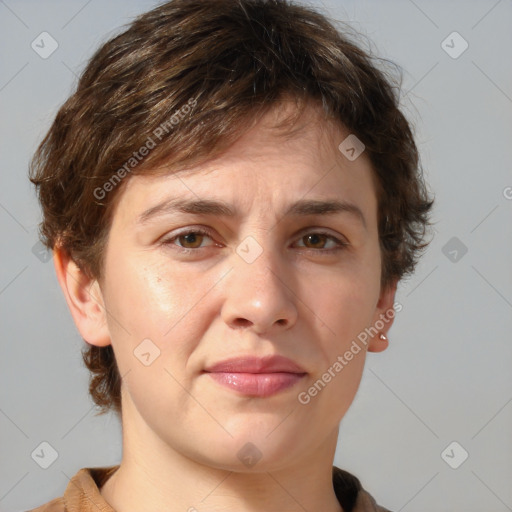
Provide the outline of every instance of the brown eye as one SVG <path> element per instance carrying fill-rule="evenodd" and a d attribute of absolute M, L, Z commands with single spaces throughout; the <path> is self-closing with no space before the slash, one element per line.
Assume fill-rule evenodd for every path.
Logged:
<path fill-rule="evenodd" d="M 302 237 L 303 240 L 307 240 L 307 243 L 311 244 L 316 247 L 311 247 L 314 248 L 324 248 L 322 247 L 318 247 L 318 245 L 324 245 L 327 238 L 330 238 L 325 235 L 321 234 L 315 234 L 309 234 Z"/>
<path fill-rule="evenodd" d="M 207 247 L 203 245 L 204 239 L 212 238 L 211 233 L 204 229 L 197 228 L 195 229 L 190 229 L 174 236 L 163 240 L 162 244 L 176 248 L 185 252 L 190 251 L 199 250 Z"/>
<path fill-rule="evenodd" d="M 330 234 L 321 232 L 311 232 L 301 237 L 300 240 L 304 241 L 305 246 L 298 246 L 320 253 L 330 253 L 335 252 L 342 249 L 349 244 L 342 241 Z M 325 248 L 325 244 L 329 242 L 330 241 L 335 243 L 334 247 L 329 247 Z"/>
<path fill-rule="evenodd" d="M 201 242 L 204 237 L 204 235 L 198 232 L 191 232 L 175 237 L 176 240 L 180 240 L 181 247 L 188 248 L 193 248 L 191 249 L 197 248 L 201 246 Z M 184 245 L 181 241 L 184 240 Z M 187 244 L 193 245 L 191 246 Z"/>

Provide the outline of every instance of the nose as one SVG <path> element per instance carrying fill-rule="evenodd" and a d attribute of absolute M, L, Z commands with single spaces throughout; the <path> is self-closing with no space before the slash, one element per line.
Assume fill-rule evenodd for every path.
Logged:
<path fill-rule="evenodd" d="M 279 251 L 271 246 L 272 242 L 259 243 L 254 239 L 249 238 L 239 246 L 233 255 L 232 268 L 225 283 L 225 300 L 222 307 L 221 315 L 226 324 L 235 329 L 249 329 L 258 334 L 264 334 L 277 330 L 287 330 L 297 321 L 297 297 L 294 291 L 297 287 L 296 280 L 289 264 L 285 262 Z"/>

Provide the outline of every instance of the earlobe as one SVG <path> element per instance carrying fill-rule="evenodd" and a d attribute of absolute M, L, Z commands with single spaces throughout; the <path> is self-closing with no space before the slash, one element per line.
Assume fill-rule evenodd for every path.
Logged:
<path fill-rule="evenodd" d="M 381 332 L 372 338 L 369 343 L 368 348 L 368 352 L 379 352 L 383 351 L 388 347 L 389 343 L 387 336 Z"/>
<path fill-rule="evenodd" d="M 377 305 L 372 325 L 379 332 L 371 338 L 368 344 L 368 352 L 380 352 L 385 350 L 389 346 L 389 341 L 387 337 L 387 333 L 393 324 L 395 313 L 393 308 L 398 281 L 396 280 L 385 289 L 382 292 Z"/>
<path fill-rule="evenodd" d="M 58 280 L 75 323 L 82 337 L 87 343 L 98 346 L 106 346 L 111 343 L 103 297 L 98 281 L 86 275 L 73 260 L 67 251 L 58 247 L 53 250 L 54 256 L 53 260 Z"/>

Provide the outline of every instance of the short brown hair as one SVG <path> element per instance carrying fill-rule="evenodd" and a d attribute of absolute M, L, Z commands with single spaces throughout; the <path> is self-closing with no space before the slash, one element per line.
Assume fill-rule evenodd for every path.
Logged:
<path fill-rule="evenodd" d="M 40 234 L 44 244 L 52 249 L 57 245 L 67 251 L 86 274 L 99 279 L 102 275 L 102 262 L 114 203 L 129 175 L 152 172 L 167 161 L 177 166 L 205 161 L 226 149 L 255 121 L 289 95 L 300 105 L 315 101 L 328 118 L 340 123 L 363 142 L 375 173 L 378 203 L 378 224 L 382 263 L 381 287 L 414 271 L 419 255 L 431 241 L 423 242 L 433 201 L 428 196 L 411 127 L 399 109 L 399 86 L 371 60 L 375 59 L 347 36 L 350 26 L 341 32 L 315 9 L 284 0 L 172 0 L 136 18 L 127 29 L 98 48 L 79 79 L 76 91 L 63 105 L 31 161 L 30 180 L 36 185 L 43 212 Z M 105 347 L 87 346 L 82 357 L 91 374 L 89 392 L 102 414 L 112 409 L 121 414 L 121 381 L 111 344 Z"/>

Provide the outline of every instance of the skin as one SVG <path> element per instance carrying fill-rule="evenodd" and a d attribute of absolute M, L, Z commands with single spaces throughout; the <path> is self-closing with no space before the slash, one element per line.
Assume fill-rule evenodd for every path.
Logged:
<path fill-rule="evenodd" d="M 350 132 L 323 119 L 312 105 L 305 113 L 303 129 L 284 139 L 272 127 L 291 106 L 285 103 L 266 115 L 219 158 L 173 175 L 129 177 L 115 210 L 106 251 L 104 276 L 101 282 L 86 277 L 63 250 L 56 248 L 54 259 L 58 278 L 78 329 L 86 342 L 102 347 L 112 343 L 122 378 L 123 457 L 120 468 L 100 490 L 105 500 L 119 512 L 181 511 L 342 511 L 334 493 L 331 474 L 340 422 L 357 393 L 367 351 L 379 352 L 388 346 L 376 336 L 307 404 L 300 404 L 297 394 L 311 387 L 349 348 L 358 335 L 392 309 L 397 283 L 384 290 L 380 289 L 381 258 L 377 230 L 377 202 L 370 161 L 365 154 L 350 162 L 337 148 Z M 247 396 L 221 386 L 202 371 L 204 367 L 231 357 L 245 355 L 281 354 L 300 364 L 308 374 L 296 385 L 267 398 Z M 239 218 L 168 213 L 138 225 L 139 214 L 168 198 L 222 199 L 240 211 Z M 351 201 L 362 210 L 367 227 L 348 213 L 284 218 L 283 213 L 292 201 L 315 198 Z M 160 355 L 147 367 L 133 354 L 137 346 L 148 338 L 160 349 Z M 263 252 L 250 264 L 236 253 L 249 236 L 255 238 Z M 262 456 L 254 466 L 248 468 L 236 454 L 250 441 Z M 173 238 L 184 228 L 210 227 L 214 235 Z M 321 255 L 337 245 L 334 239 L 306 237 L 321 230 L 348 244 L 332 254 Z M 391 318 L 380 332 L 386 333 L 393 323 Z M 190 254 L 180 254 L 180 248 L 191 248 Z"/>

